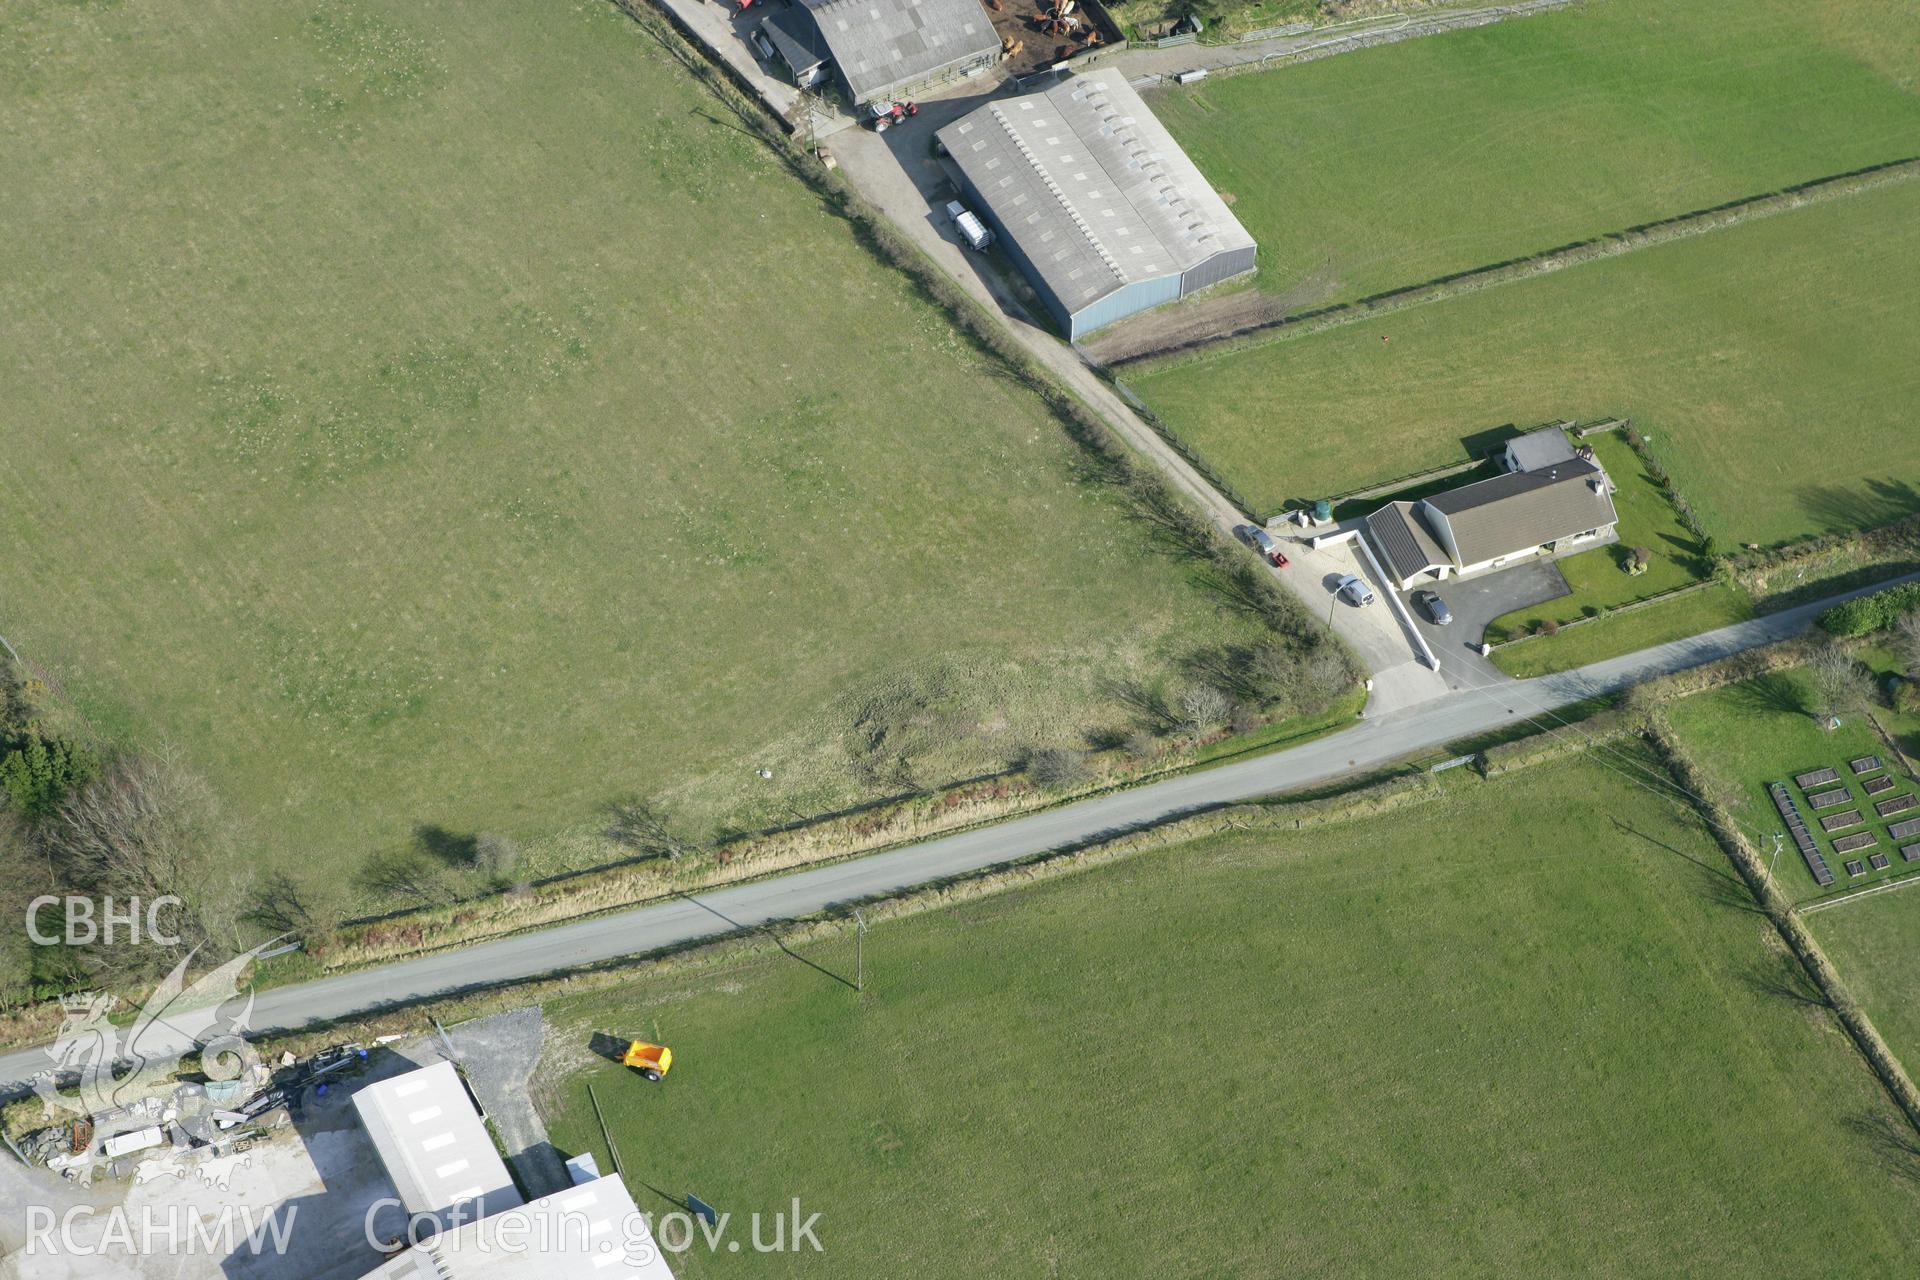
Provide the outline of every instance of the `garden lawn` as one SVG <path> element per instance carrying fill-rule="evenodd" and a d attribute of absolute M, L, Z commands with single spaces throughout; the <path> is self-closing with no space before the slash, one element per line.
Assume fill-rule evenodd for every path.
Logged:
<path fill-rule="evenodd" d="M 1564 623 L 1699 582 L 1710 569 L 1699 542 L 1683 524 L 1665 492 L 1639 456 L 1614 433 L 1603 433 L 1587 440 L 1616 487 L 1614 501 L 1619 520 L 1619 543 L 1556 561 L 1572 594 L 1496 619 L 1488 628 L 1486 639 L 1494 643 L 1531 632 L 1537 624 L 1547 620 Z M 1635 576 L 1625 570 L 1633 548 L 1645 548 L 1653 553 L 1645 573 Z"/>
<path fill-rule="evenodd" d="M 1822 891 L 1788 837 L 1775 872 L 1789 897 L 1798 901 L 1838 894 L 1919 873 L 1914 865 L 1900 860 L 1898 842 L 1886 835 L 1889 824 L 1920 816 L 1920 808 L 1881 820 L 1871 805 L 1900 795 L 1920 792 L 1920 782 L 1908 775 L 1869 722 L 1859 715 L 1845 715 L 1841 729 L 1829 733 L 1813 715 L 1814 695 L 1804 670 L 1771 674 L 1688 698 L 1670 707 L 1670 723 L 1687 752 L 1716 778 L 1732 801 L 1732 814 L 1757 848 L 1771 850 L 1773 833 L 1785 829 L 1767 788 L 1771 782 L 1786 783 L 1837 881 Z M 1874 849 L 1839 855 L 1819 824 L 1820 814 L 1841 813 L 1849 807 L 1860 809 L 1866 824 L 1837 834 L 1868 830 L 1880 836 Z M 1793 777 L 1821 767 L 1837 768 L 1843 785 L 1853 793 L 1851 803 L 1814 813 Z M 1847 767 L 1847 760 L 1867 755 L 1880 755 L 1898 784 L 1895 789 L 1869 797 Z M 1889 855 L 1889 869 L 1850 878 L 1841 863 L 1876 852 Z M 1898 738 L 1910 741 L 1920 724 L 1880 707 L 1875 714 Z M 1869 657 L 1880 669 L 1886 666 L 1885 655 L 1870 651 Z"/>
<path fill-rule="evenodd" d="M 598 832 L 597 808 L 622 793 L 662 794 L 688 835 L 790 820 L 896 790 L 1004 767 L 1029 746 L 1127 726 L 1102 680 L 1161 677 L 1195 646 L 1249 637 L 1105 490 L 1078 479 L 1076 451 L 1037 399 L 997 372 L 896 272 L 883 266 L 654 37 L 603 0 L 351 0 L 70 3 L 18 0 L 0 27 L 0 540 L 8 549 L 0 632 L 113 742 L 138 747 L 175 742 L 225 799 L 258 862 L 345 881 L 362 854 L 408 842 L 416 824 L 504 832 L 535 846 L 530 872 L 557 868 L 538 842 L 562 827 Z"/>
<path fill-rule="evenodd" d="M 1873 527 L 1920 510 L 1920 432 L 1913 431 L 1911 410 L 1920 390 L 1920 182 L 1907 182 L 1350 325 L 1151 369 L 1127 381 L 1262 512 L 1457 460 L 1490 431 L 1565 418 L 1630 417 L 1721 545 L 1781 542 L 1810 534 Z"/>
<path fill-rule="evenodd" d="M 1359 297 L 1531 254 L 1650 221 L 1917 153 L 1920 122 L 1920 9 L 1900 0 L 1603 0 L 1545 14 L 1153 94 L 1150 104 L 1216 187 L 1234 195 L 1236 215 L 1260 243 L 1260 285 L 1308 304 Z"/>
<path fill-rule="evenodd" d="M 1920 1000 L 1912 977 L 1920 964 L 1920 883 L 1902 888 L 1838 906 L 1805 917 L 1807 924 L 1910 1075 L 1920 1067 Z"/>
<path fill-rule="evenodd" d="M 1609 769 L 1580 761 L 1457 786 L 1423 809 L 1299 832 L 1252 832 L 1151 854 L 1067 879 L 878 925 L 867 939 L 864 997 L 813 966 L 852 974 L 851 940 L 703 971 L 664 972 L 618 990 L 552 1004 L 541 1100 L 556 1145 L 608 1157 L 585 1088 L 593 1081 L 641 1208 L 662 1215 L 685 1188 L 732 1213 L 736 1232 L 753 1212 L 816 1211 L 823 1254 L 688 1253 L 673 1263 L 680 1276 L 946 1277 L 1174 1273 L 1198 1276 L 1852 1276 L 1900 1274 L 1920 1247 L 1920 1186 L 1891 1175 L 1868 1130 L 1896 1120 L 1874 1080 L 1826 1015 L 1774 993 L 1787 962 L 1702 826 Z M 663 1087 L 643 1085 L 586 1049 L 593 1032 L 668 1042 L 676 1065 Z"/>
<path fill-rule="evenodd" d="M 1755 615 L 1750 596 L 1736 583 L 1719 583 L 1627 612 L 1619 613 L 1566 629 L 1554 636 L 1537 636 L 1496 649 L 1491 659 L 1500 670 L 1517 678 L 1527 678 L 1576 668 L 1747 621 Z"/>

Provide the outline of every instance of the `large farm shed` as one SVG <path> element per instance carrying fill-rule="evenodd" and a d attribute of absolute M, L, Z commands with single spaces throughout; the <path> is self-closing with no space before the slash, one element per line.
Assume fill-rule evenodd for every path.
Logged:
<path fill-rule="evenodd" d="M 844 90 L 855 103 L 896 99 L 941 82 L 986 71 L 996 64 L 1002 46 L 981 0 L 800 0 L 800 8 L 776 15 L 787 42 L 813 59 L 830 61 Z M 783 45 L 782 56 L 799 76 L 801 70 Z"/>
<path fill-rule="evenodd" d="M 435 1227 L 406 1238 L 419 1241 L 391 1257 L 363 1280 L 675 1280 L 618 1173 L 601 1178 L 589 1166 L 569 1166 L 574 1186 L 528 1203 L 522 1199 L 454 1065 L 442 1061 L 366 1087 L 353 1096 L 354 1105 L 409 1218 L 434 1218 Z"/>
<path fill-rule="evenodd" d="M 1117 69 L 1068 78 L 1050 89 L 988 104 L 940 130 L 938 137 L 959 173 L 963 190 L 994 226 L 1002 243 L 1072 339 L 1077 340 L 1105 325 L 1254 269 L 1256 243 Z"/>

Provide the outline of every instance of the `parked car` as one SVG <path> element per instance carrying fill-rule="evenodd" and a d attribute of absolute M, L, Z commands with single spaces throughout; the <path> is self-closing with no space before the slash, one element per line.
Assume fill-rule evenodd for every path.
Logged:
<path fill-rule="evenodd" d="M 1375 596 L 1371 588 L 1358 576 L 1349 575 L 1341 579 L 1337 589 L 1339 596 L 1357 607 L 1370 606 L 1375 600 Z"/>
<path fill-rule="evenodd" d="M 1437 625 L 1447 625 L 1452 622 L 1453 616 L 1445 601 L 1433 590 L 1422 590 L 1415 593 L 1414 602 L 1426 612 L 1432 622 Z"/>
<path fill-rule="evenodd" d="M 1277 540 L 1265 530 L 1253 525 L 1242 525 L 1235 528 L 1235 536 L 1275 567 L 1286 567 L 1290 561 L 1281 549 Z"/>

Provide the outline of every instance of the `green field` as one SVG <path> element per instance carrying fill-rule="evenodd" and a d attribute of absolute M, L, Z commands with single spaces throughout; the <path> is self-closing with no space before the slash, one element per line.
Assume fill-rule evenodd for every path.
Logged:
<path fill-rule="evenodd" d="M 1807 924 L 1893 1050 L 1912 1072 L 1920 1062 L 1920 1003 L 1912 977 L 1920 961 L 1920 883 L 1825 910 L 1806 917 Z"/>
<path fill-rule="evenodd" d="M 1722 546 L 1879 525 L 1920 509 L 1920 440 L 1910 414 L 1920 383 L 1920 183 L 1907 182 L 1371 320 L 1128 376 L 1132 387 L 1262 511 L 1459 460 L 1468 442 L 1503 427 L 1566 418 L 1630 416 Z"/>
<path fill-rule="evenodd" d="M 670 973 L 552 1006 L 544 1104 L 556 1145 L 605 1153 L 584 1084 L 594 1082 L 642 1209 L 662 1214 L 687 1189 L 745 1219 L 799 1201 L 819 1222 L 824 1255 L 691 1254 L 674 1263 L 679 1275 L 964 1276 L 1828 1276 L 1902 1275 L 1920 1247 L 1920 1184 L 1895 1172 L 1873 1132 L 1895 1117 L 1860 1060 L 1825 1016 L 1777 993 L 1792 974 L 1715 844 L 1695 821 L 1610 770 L 1579 762 L 1459 786 L 1423 809 L 1301 832 L 1236 834 L 877 927 L 867 941 L 865 997 L 806 963 L 776 954 L 719 971 Z M 662 1087 L 641 1085 L 586 1050 L 591 1032 L 656 1037 L 674 1046 L 677 1065 Z M 850 942 L 803 947 L 805 961 L 851 974 Z"/>
<path fill-rule="evenodd" d="M 1773 833 L 1784 829 L 1768 790 L 1769 783 L 1787 783 L 1837 882 L 1822 891 L 1788 839 L 1775 873 L 1788 896 L 1795 900 L 1838 894 L 1915 874 L 1915 867 L 1899 858 L 1898 842 L 1887 837 L 1886 825 L 1915 816 L 1915 811 L 1880 820 L 1871 808 L 1873 802 L 1920 791 L 1920 781 L 1906 775 L 1871 723 L 1856 715 L 1844 716 L 1842 727 L 1830 733 L 1814 715 L 1815 696 L 1804 671 L 1771 674 L 1689 698 L 1671 708 L 1671 727 L 1692 756 L 1723 784 L 1733 799 L 1732 812 L 1757 847 L 1770 850 Z M 1838 768 L 1854 802 L 1868 822 L 1862 828 L 1880 836 L 1877 847 L 1857 854 L 1837 855 L 1792 778 L 1820 767 Z M 1847 769 L 1847 761 L 1867 754 L 1883 757 L 1898 785 L 1881 796 L 1868 796 Z M 1881 708 L 1875 714 L 1909 753 L 1920 749 L 1920 722 Z M 1850 879 L 1841 863 L 1848 858 L 1864 859 L 1871 851 L 1890 855 L 1890 868 Z M 1868 650 L 1868 658 L 1879 672 L 1891 666 L 1888 656 Z"/>
<path fill-rule="evenodd" d="M 1310 304 L 1402 287 L 1788 185 L 1920 153 L 1920 8 L 1901 0 L 1597 0 L 1557 12 L 1154 94 L 1152 106 L 1216 186 L 1234 195 L 1236 213 L 1260 244 L 1260 286 Z"/>
<path fill-rule="evenodd" d="M 112 740 L 179 743 L 225 797 L 264 860 L 340 872 L 423 824 L 539 838 L 624 793 L 666 794 L 693 830 L 791 820 L 876 794 L 1004 766 L 1028 745 L 1126 724 L 1102 681 L 1157 677 L 1197 645 L 1245 634 L 1108 492 L 1076 478 L 1077 453 L 1037 399 L 995 371 L 900 275 L 882 266 L 648 34 L 609 5 L 371 1 L 12 4 L 0 29 L 1 294 L 0 533 L 9 550 L 0 631 Z"/>

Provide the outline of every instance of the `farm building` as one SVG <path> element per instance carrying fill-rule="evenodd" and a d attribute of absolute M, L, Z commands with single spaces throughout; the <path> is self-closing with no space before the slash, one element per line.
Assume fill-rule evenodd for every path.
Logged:
<path fill-rule="evenodd" d="M 799 0 L 799 7 L 775 15 L 766 25 L 780 33 L 775 45 L 798 82 L 811 84 L 822 64 L 830 64 L 846 94 L 856 103 L 899 99 L 941 82 L 983 72 L 997 64 L 1001 42 L 980 0 Z"/>
<path fill-rule="evenodd" d="M 1555 557 L 1595 547 L 1614 537 L 1618 519 L 1606 471 L 1587 457 L 1531 471 L 1507 473 L 1416 502 L 1392 502 L 1367 518 L 1367 535 L 1397 586 L 1404 590 L 1421 581 L 1473 575 L 1539 557 Z"/>
<path fill-rule="evenodd" d="M 393 1255 L 363 1280 L 656 1280 L 674 1280 L 619 1174 L 599 1177 L 590 1160 L 567 1165 L 576 1185 L 528 1203 L 522 1200 L 453 1064 L 441 1062 L 368 1086 L 353 1095 L 354 1106 L 411 1221 L 424 1215 L 435 1220 L 435 1230 L 418 1232 L 420 1242 Z"/>
<path fill-rule="evenodd" d="M 1007 253 L 1018 263 L 1070 338 L 1076 340 L 1108 324 L 1254 269 L 1256 243 L 1118 70 L 1108 69 L 1066 79 L 1049 89 L 988 104 L 942 129 L 937 136 L 959 174 L 962 189 L 994 226 Z"/>

